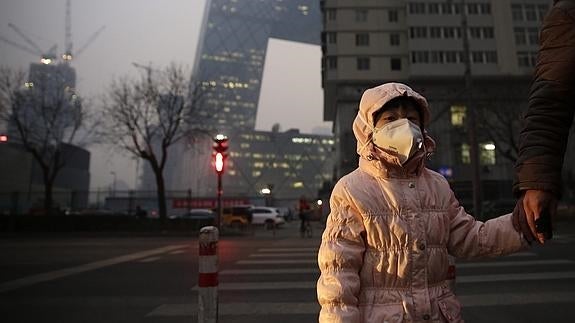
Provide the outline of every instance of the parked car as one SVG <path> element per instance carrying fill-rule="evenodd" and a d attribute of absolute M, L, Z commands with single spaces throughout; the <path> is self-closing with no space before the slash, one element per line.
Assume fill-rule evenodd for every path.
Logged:
<path fill-rule="evenodd" d="M 266 228 L 270 229 L 276 226 L 281 225 L 285 223 L 285 219 L 280 213 L 278 209 L 273 207 L 267 207 L 257 206 L 252 208 L 253 217 L 252 224 L 260 225 L 264 225 Z"/>
<path fill-rule="evenodd" d="M 170 219 L 175 219 L 196 220 L 201 220 L 212 221 L 215 219 L 216 213 L 213 211 L 209 209 L 190 209 L 189 212 L 187 211 L 169 216 Z"/>
<path fill-rule="evenodd" d="M 246 227 L 248 224 L 252 223 L 253 211 L 253 205 L 236 205 L 238 206 L 226 207 L 222 208 L 222 216 L 220 220 L 222 225 L 238 228 Z M 214 212 L 217 212 L 217 209 L 213 209 Z"/>

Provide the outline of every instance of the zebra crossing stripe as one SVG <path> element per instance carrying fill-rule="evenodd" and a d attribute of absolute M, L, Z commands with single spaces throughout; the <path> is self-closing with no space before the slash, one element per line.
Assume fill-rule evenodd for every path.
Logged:
<path fill-rule="evenodd" d="M 312 248 L 293 247 L 295 248 L 264 248 L 258 249 L 258 252 L 307 252 L 317 252 L 319 248 L 318 247 Z"/>
<path fill-rule="evenodd" d="M 553 272 L 531 273 L 496 274 L 490 275 L 480 275 L 458 276 L 456 280 L 457 284 L 490 282 L 513 281 L 529 281 L 536 280 L 538 281 L 547 280 L 568 279 L 575 278 L 575 271 L 568 271 L 564 272 Z M 224 283 L 220 283 L 218 290 L 259 290 L 288 289 L 316 289 L 316 281 L 274 281 L 272 282 L 244 282 L 240 283 L 234 282 Z M 196 290 L 197 286 L 192 289 Z"/>
<path fill-rule="evenodd" d="M 543 304 L 574 303 L 575 297 L 575 292 L 539 292 L 535 293 L 508 293 L 465 295 L 459 295 L 458 298 L 464 307 L 502 306 L 534 304 Z M 320 310 L 320 305 L 316 302 L 281 302 L 275 303 L 267 302 L 265 303 L 247 302 L 245 303 L 221 303 L 219 306 L 219 315 L 224 316 L 248 315 L 252 316 L 304 314 L 311 315 L 318 314 Z M 149 317 L 159 317 L 196 316 L 198 311 L 197 304 L 163 304 L 146 315 Z"/>
<path fill-rule="evenodd" d="M 258 253 L 256 254 L 252 254 L 248 256 L 251 258 L 271 258 L 292 257 L 311 257 L 315 258 L 317 257 L 317 253 L 295 253 L 283 254 L 263 253 Z"/>

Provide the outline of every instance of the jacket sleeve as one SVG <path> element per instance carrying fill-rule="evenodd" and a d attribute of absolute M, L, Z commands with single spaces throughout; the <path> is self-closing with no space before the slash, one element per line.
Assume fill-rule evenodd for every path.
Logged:
<path fill-rule="evenodd" d="M 520 134 L 518 158 L 515 165 L 516 176 L 513 187 L 514 194 L 519 196 L 523 190 L 534 189 L 550 191 L 557 196 L 561 196 L 561 171 L 570 128 L 572 123 L 575 109 L 575 50 L 575 6 L 573 1 L 558 1 L 545 18 L 540 33 L 540 44 L 533 82 L 529 94 L 528 107 L 523 119 L 523 126 Z"/>
<path fill-rule="evenodd" d="M 473 216 L 469 215 L 459 203 L 451 191 L 451 197 L 449 214 L 450 218 L 450 231 L 448 243 L 448 250 L 450 254 L 459 258 L 464 258 L 468 259 L 484 257 L 492 257 L 504 255 L 526 249 L 528 245 L 521 235 L 513 228 L 511 214 L 503 215 L 485 222 L 477 221 Z"/>
<path fill-rule="evenodd" d="M 359 272 L 363 263 L 363 258 L 365 247 L 365 229 L 358 210 L 353 208 L 349 196 L 338 182 L 334 188 L 330 201 L 331 212 L 328 217 L 318 255 L 318 262 L 321 273 L 317 285 L 317 295 L 321 308 L 318 322 L 331 323 L 356 323 L 360 321 L 360 316 L 358 306 L 358 298 L 360 290 L 360 283 Z"/>

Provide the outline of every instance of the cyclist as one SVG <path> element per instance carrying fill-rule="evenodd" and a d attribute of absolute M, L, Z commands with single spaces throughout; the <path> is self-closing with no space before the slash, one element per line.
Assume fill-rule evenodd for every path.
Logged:
<path fill-rule="evenodd" d="M 299 213 L 299 217 L 301 222 L 300 225 L 300 233 L 303 237 L 306 229 L 306 225 L 310 225 L 309 224 L 308 214 L 311 207 L 310 206 L 305 196 L 301 196 L 299 202 L 299 207 L 298 205 Z"/>

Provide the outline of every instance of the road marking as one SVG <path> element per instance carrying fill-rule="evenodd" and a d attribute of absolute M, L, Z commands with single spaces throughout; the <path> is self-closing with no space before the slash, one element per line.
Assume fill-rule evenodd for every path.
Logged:
<path fill-rule="evenodd" d="M 524 261 L 502 262 L 492 262 L 470 263 L 456 264 L 456 268 L 475 268 L 498 267 L 510 267 L 523 266 L 521 267 L 540 265 L 551 265 L 574 264 L 575 261 L 558 259 L 560 260 L 544 260 Z M 261 275 L 282 274 L 319 274 L 319 269 L 317 266 L 312 268 L 284 268 L 262 269 L 238 269 L 224 270 L 219 273 L 222 275 L 256 275 L 263 274 Z M 457 277 L 465 277 L 463 274 Z"/>
<path fill-rule="evenodd" d="M 173 245 L 165 247 L 134 253 L 100 261 L 90 263 L 74 267 L 49 272 L 30 276 L 6 282 L 0 284 L 0 292 L 4 292 L 14 290 L 19 288 L 57 279 L 80 273 L 94 270 L 122 263 L 149 257 L 158 254 L 169 252 L 178 249 L 187 248 L 189 245 Z"/>
<path fill-rule="evenodd" d="M 531 252 L 520 252 L 516 253 L 504 256 L 505 257 L 523 257 L 527 256 L 528 257 L 537 256 L 537 253 Z"/>
<path fill-rule="evenodd" d="M 504 281 L 519 281 L 542 280 L 547 280 L 566 279 L 575 278 L 575 271 L 570 271 L 568 272 L 552 272 L 530 273 L 523 273 L 501 274 L 487 275 L 465 276 L 457 276 L 456 281 L 457 284 L 462 283 L 495 282 Z"/>
<path fill-rule="evenodd" d="M 258 257 L 265 258 L 271 258 L 290 257 L 308 257 L 317 258 L 317 253 L 287 253 L 289 254 L 283 253 L 279 254 L 263 253 L 256 253 L 258 254 L 253 254 L 249 255 L 249 257 L 258 258 Z"/>
<path fill-rule="evenodd" d="M 273 265 L 280 264 L 317 264 L 317 259 L 308 259 L 294 260 L 290 259 L 282 260 L 275 260 L 271 259 L 273 260 L 241 260 L 236 262 L 236 264 L 243 265 L 250 264 L 275 264 Z"/>
<path fill-rule="evenodd" d="M 183 250 L 177 250 L 169 252 L 169 254 L 173 255 L 185 253 L 187 251 Z"/>
<path fill-rule="evenodd" d="M 458 298 L 464 307 L 501 306 L 533 304 L 570 303 L 575 303 L 575 293 L 571 292 L 539 292 L 535 293 L 509 293 L 466 295 L 460 295 Z M 306 314 L 311 315 L 318 314 L 320 310 L 320 306 L 317 302 L 271 303 L 270 302 L 262 303 L 248 302 L 250 303 L 223 303 L 219 304 L 219 315 L 225 316 L 248 315 L 254 316 Z M 197 304 L 163 304 L 156 308 L 145 316 L 196 316 L 198 312 L 198 308 Z"/>
<path fill-rule="evenodd" d="M 258 249 L 258 252 L 317 252 L 319 248 L 260 248 L 262 249 Z"/>
<path fill-rule="evenodd" d="M 547 280 L 568 279 L 575 278 L 575 271 L 569 271 L 567 272 L 554 272 L 532 273 L 523 273 L 484 275 L 458 276 L 456 280 L 456 284 L 469 283 L 492 282 L 509 281 L 524 281 L 539 280 L 537 281 Z M 220 283 L 218 289 L 221 290 L 259 290 L 282 289 L 316 289 L 316 281 L 274 281 L 272 282 L 256 282 L 234 283 Z M 194 286 L 193 290 L 197 290 L 197 286 Z"/>
<path fill-rule="evenodd" d="M 237 275 L 268 274 L 319 274 L 319 268 L 291 268 L 293 269 L 285 268 L 276 268 L 272 269 L 248 269 L 226 270 L 220 271 L 220 275 Z"/>
<path fill-rule="evenodd" d="M 523 266 L 521 267 L 536 265 L 550 265 L 571 264 L 575 263 L 575 261 L 560 259 L 555 260 L 551 260 L 515 261 L 500 261 L 488 262 L 466 263 L 456 263 L 456 268 L 472 268 L 495 267 L 510 267 Z"/>
<path fill-rule="evenodd" d="M 138 261 L 142 263 L 152 262 L 160 259 L 162 257 L 148 257 L 150 258 L 145 258 Z"/>

